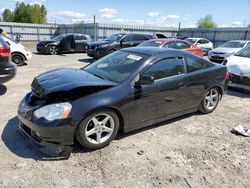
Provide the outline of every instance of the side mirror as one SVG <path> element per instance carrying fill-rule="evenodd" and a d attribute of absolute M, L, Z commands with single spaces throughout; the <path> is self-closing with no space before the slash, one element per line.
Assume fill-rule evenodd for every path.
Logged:
<path fill-rule="evenodd" d="M 153 76 L 147 75 L 143 75 L 139 80 L 139 81 L 135 83 L 136 86 L 145 85 L 152 85 L 153 84 L 155 79 L 154 78 Z"/>

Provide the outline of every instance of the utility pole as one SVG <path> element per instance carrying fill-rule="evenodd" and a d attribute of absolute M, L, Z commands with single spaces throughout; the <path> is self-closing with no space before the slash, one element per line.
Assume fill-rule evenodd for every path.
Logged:
<path fill-rule="evenodd" d="M 97 16 L 93 15 L 94 23 L 94 38 L 95 42 L 97 39 L 96 26 L 96 17 Z"/>

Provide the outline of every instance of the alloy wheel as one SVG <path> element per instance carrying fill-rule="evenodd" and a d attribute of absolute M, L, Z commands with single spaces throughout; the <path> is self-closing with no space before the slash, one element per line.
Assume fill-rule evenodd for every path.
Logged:
<path fill-rule="evenodd" d="M 58 53 L 58 48 L 56 46 L 52 46 L 52 48 L 51 46 L 49 50 L 50 54 L 55 55 Z"/>
<path fill-rule="evenodd" d="M 210 89 L 207 93 L 205 100 L 205 105 L 208 110 L 212 110 L 213 109 L 217 106 L 219 99 L 219 95 L 218 90 L 213 88 L 214 89 Z"/>
<path fill-rule="evenodd" d="M 85 129 L 85 136 L 88 141 L 93 144 L 101 144 L 108 140 L 112 135 L 114 131 L 115 125 L 115 121 L 109 114 L 103 113 L 96 115 L 89 120 Z"/>

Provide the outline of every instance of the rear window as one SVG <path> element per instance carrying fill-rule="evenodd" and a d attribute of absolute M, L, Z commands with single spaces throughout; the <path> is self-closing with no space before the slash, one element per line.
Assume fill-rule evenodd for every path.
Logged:
<path fill-rule="evenodd" d="M 209 62 L 204 59 L 197 56 L 191 54 L 187 54 L 186 57 L 186 61 L 187 71 L 188 73 L 196 71 L 207 68 L 214 66 L 213 64 Z"/>
<path fill-rule="evenodd" d="M 162 44 L 164 43 L 160 41 L 146 41 L 142 43 L 138 46 L 143 46 L 154 47 L 158 47 Z"/>
<path fill-rule="evenodd" d="M 245 46 L 246 42 L 234 41 L 230 41 L 225 43 L 221 46 L 223 47 L 232 48 L 243 48 Z"/>

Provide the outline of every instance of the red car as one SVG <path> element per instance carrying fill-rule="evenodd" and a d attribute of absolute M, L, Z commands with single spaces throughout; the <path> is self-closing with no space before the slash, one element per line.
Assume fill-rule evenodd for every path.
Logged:
<path fill-rule="evenodd" d="M 191 43 L 184 40 L 176 39 L 163 38 L 159 39 L 155 39 L 149 40 L 144 42 L 137 46 L 144 46 L 154 47 L 167 48 L 171 48 L 183 50 L 197 55 L 199 56 L 203 56 L 204 54 L 203 50 L 195 45 L 194 45 Z"/>

